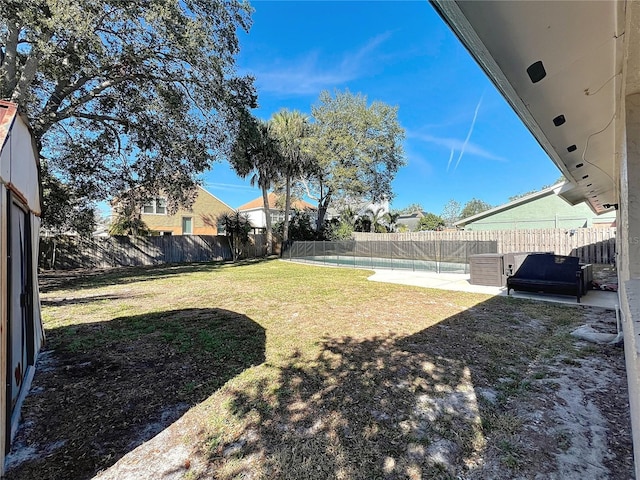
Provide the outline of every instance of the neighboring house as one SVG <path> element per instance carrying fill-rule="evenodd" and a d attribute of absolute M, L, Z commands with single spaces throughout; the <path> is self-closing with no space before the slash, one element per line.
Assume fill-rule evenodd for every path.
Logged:
<path fill-rule="evenodd" d="M 264 209 L 264 204 L 262 194 L 261 196 L 239 207 L 238 211 L 247 214 L 255 232 L 260 231 L 266 228 L 266 219 Z M 271 191 L 268 195 L 269 211 L 272 226 L 280 222 L 284 222 L 284 208 L 277 206 L 284 204 L 284 197 L 279 201 L 280 197 Z M 311 212 L 316 212 L 316 207 L 303 200 L 292 200 L 290 215 L 294 213 L 295 210 Z"/>
<path fill-rule="evenodd" d="M 551 228 L 559 228 L 570 229 L 590 227 L 615 227 L 616 216 L 615 211 L 600 215 L 595 214 L 591 208 L 585 203 L 571 205 L 558 195 L 565 183 L 560 183 L 550 187 L 464 219 L 455 222 L 454 226 L 468 231 L 542 229 Z"/>
<path fill-rule="evenodd" d="M 417 231 L 420 219 L 424 216 L 424 212 L 417 211 L 410 214 L 402 214 L 397 218 L 396 223 L 396 230 L 400 231 L 406 229 L 407 232 L 413 232 Z"/>
<path fill-rule="evenodd" d="M 232 211 L 231 207 L 203 188 L 198 186 L 197 195 L 191 209 L 179 209 L 174 215 L 169 215 L 166 198 L 158 197 L 148 202 L 143 205 L 141 218 L 154 235 L 215 235 L 220 234 L 218 226 L 218 217 L 225 212 Z"/>
<path fill-rule="evenodd" d="M 11 440 L 17 429 L 20 409 L 31 383 L 35 370 L 35 365 L 44 337 L 44 332 L 41 320 L 37 276 L 40 217 L 41 213 L 38 153 L 27 122 L 17 113 L 17 105 L 0 100 L 0 252 L 0 353 L 0 462 L 0 477 L 3 472 L 5 453 L 9 451 Z"/>

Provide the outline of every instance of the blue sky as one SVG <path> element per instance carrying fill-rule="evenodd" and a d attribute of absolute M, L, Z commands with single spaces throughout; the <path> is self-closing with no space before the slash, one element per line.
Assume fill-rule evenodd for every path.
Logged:
<path fill-rule="evenodd" d="M 505 203 L 510 196 L 539 188 L 556 180 L 561 174 L 427 1 L 396 2 L 368 1 L 345 2 L 295 1 L 254 1 L 253 25 L 249 34 L 240 34 L 241 48 L 238 63 L 240 72 L 255 75 L 259 107 L 254 113 L 265 120 L 282 108 L 296 109 L 309 114 L 321 91 L 349 90 L 398 107 L 399 120 L 406 133 L 404 145 L 407 163 L 399 172 L 393 184 L 392 208 L 402 208 L 412 203 L 421 203 L 427 211 L 439 214 L 449 199 L 453 198 L 462 204 L 475 197 L 494 205 Z M 261 192 L 237 177 L 223 161 L 217 164 L 203 178 L 206 189 L 234 208 L 259 196 Z"/>

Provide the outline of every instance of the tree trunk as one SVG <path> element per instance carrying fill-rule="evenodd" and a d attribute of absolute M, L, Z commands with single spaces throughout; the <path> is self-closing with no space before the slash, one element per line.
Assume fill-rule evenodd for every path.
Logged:
<path fill-rule="evenodd" d="M 39 63 L 43 53 L 35 44 L 24 64 L 20 77 L 16 86 L 11 95 L 11 101 L 24 106 L 26 103 L 26 98 L 29 92 L 29 88 L 32 84 L 38 70 Z M 52 36 L 51 32 L 47 32 L 43 37 L 44 43 L 46 44 Z"/>
<path fill-rule="evenodd" d="M 53 270 L 55 269 L 56 255 L 56 250 L 57 242 L 55 238 L 55 236 L 53 240 L 52 256 L 50 265 L 50 269 Z"/>
<path fill-rule="evenodd" d="M 270 207 L 268 197 L 268 193 L 267 188 L 263 186 L 262 188 L 263 202 L 263 207 L 265 215 L 266 235 L 266 256 L 270 255 L 272 250 L 272 237 L 273 237 L 271 220 L 270 213 Z"/>
<path fill-rule="evenodd" d="M 17 52 L 20 29 L 20 26 L 14 22 L 8 22 L 7 27 L 6 42 L 4 56 L 0 53 L 0 73 L 2 89 L 1 93 L 3 98 L 9 97 L 15 88 L 18 80 L 17 71 L 18 54 Z"/>
<path fill-rule="evenodd" d="M 331 195 L 331 192 L 323 198 L 319 200 L 318 205 L 317 229 L 317 232 L 321 232 L 323 227 L 325 217 L 328 207 Z"/>
<path fill-rule="evenodd" d="M 238 252 L 236 248 L 237 240 L 236 235 L 237 234 L 233 233 L 229 236 L 229 241 L 230 247 L 232 254 L 232 259 L 233 263 L 237 262 L 238 258 Z"/>
<path fill-rule="evenodd" d="M 285 199 L 285 207 L 283 229 L 283 248 L 287 246 L 288 242 L 289 232 L 288 233 L 289 225 L 289 217 L 291 202 L 291 176 L 288 172 L 286 176 Z"/>

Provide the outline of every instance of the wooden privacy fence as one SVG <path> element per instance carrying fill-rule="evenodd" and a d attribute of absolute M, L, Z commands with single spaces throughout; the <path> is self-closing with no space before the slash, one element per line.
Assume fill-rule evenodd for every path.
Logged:
<path fill-rule="evenodd" d="M 40 247 L 40 267 L 48 269 L 95 268 L 105 268 L 127 266 L 157 265 L 167 263 L 180 263 L 228 260 L 232 258 L 227 236 L 190 235 L 186 236 L 167 236 L 133 237 L 119 236 L 87 239 L 71 236 L 42 237 Z M 353 233 L 355 241 L 395 242 L 408 241 L 461 241 L 476 242 L 497 241 L 497 253 L 532 252 L 553 252 L 557 254 L 579 256 L 582 263 L 615 263 L 615 229 L 599 228 L 583 228 L 579 229 L 553 229 L 497 231 L 460 231 L 395 233 L 391 234 Z M 252 235 L 250 243 L 243 251 L 243 258 L 252 258 L 266 256 L 265 235 Z"/>
<path fill-rule="evenodd" d="M 186 236 L 161 236 L 131 237 L 125 236 L 99 237 L 88 239 L 71 236 L 44 237 L 40 238 L 40 250 L 39 267 L 47 269 L 102 268 L 155 265 L 170 263 L 184 263 L 231 260 L 232 256 L 228 236 L 184 235 Z M 264 235 L 251 235 L 250 242 L 243 250 L 242 258 L 252 258 L 265 256 L 266 252 Z"/>
<path fill-rule="evenodd" d="M 356 232 L 352 235 L 356 241 L 418 241 L 423 240 L 438 241 L 497 241 L 498 253 L 533 252 L 553 252 L 559 255 L 570 255 L 580 257 L 582 263 L 615 263 L 615 228 L 580 228 L 576 229 L 547 229 L 525 230 L 483 231 L 433 231 L 402 233 L 389 233 L 385 234 Z"/>

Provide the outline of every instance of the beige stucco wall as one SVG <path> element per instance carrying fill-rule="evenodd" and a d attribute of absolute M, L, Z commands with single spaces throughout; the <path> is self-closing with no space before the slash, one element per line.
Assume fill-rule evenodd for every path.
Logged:
<path fill-rule="evenodd" d="M 142 219 L 151 230 L 155 231 L 170 232 L 174 235 L 182 235 L 182 221 L 183 217 L 191 217 L 192 221 L 193 235 L 217 235 L 217 217 L 224 212 L 233 210 L 230 207 L 203 189 L 199 189 L 199 192 L 190 210 L 184 209 L 178 210 L 175 215 L 155 214 L 142 214 Z"/>
<path fill-rule="evenodd" d="M 622 144 L 619 149 L 620 175 L 620 203 L 618 229 L 619 245 L 618 252 L 619 297 L 623 323 L 625 349 L 634 449 L 636 457 L 636 476 L 640 479 L 640 463 L 637 458 L 640 451 L 640 285 L 640 191 L 638 187 L 640 183 L 640 94 L 626 96 L 622 119 L 625 126 Z"/>

